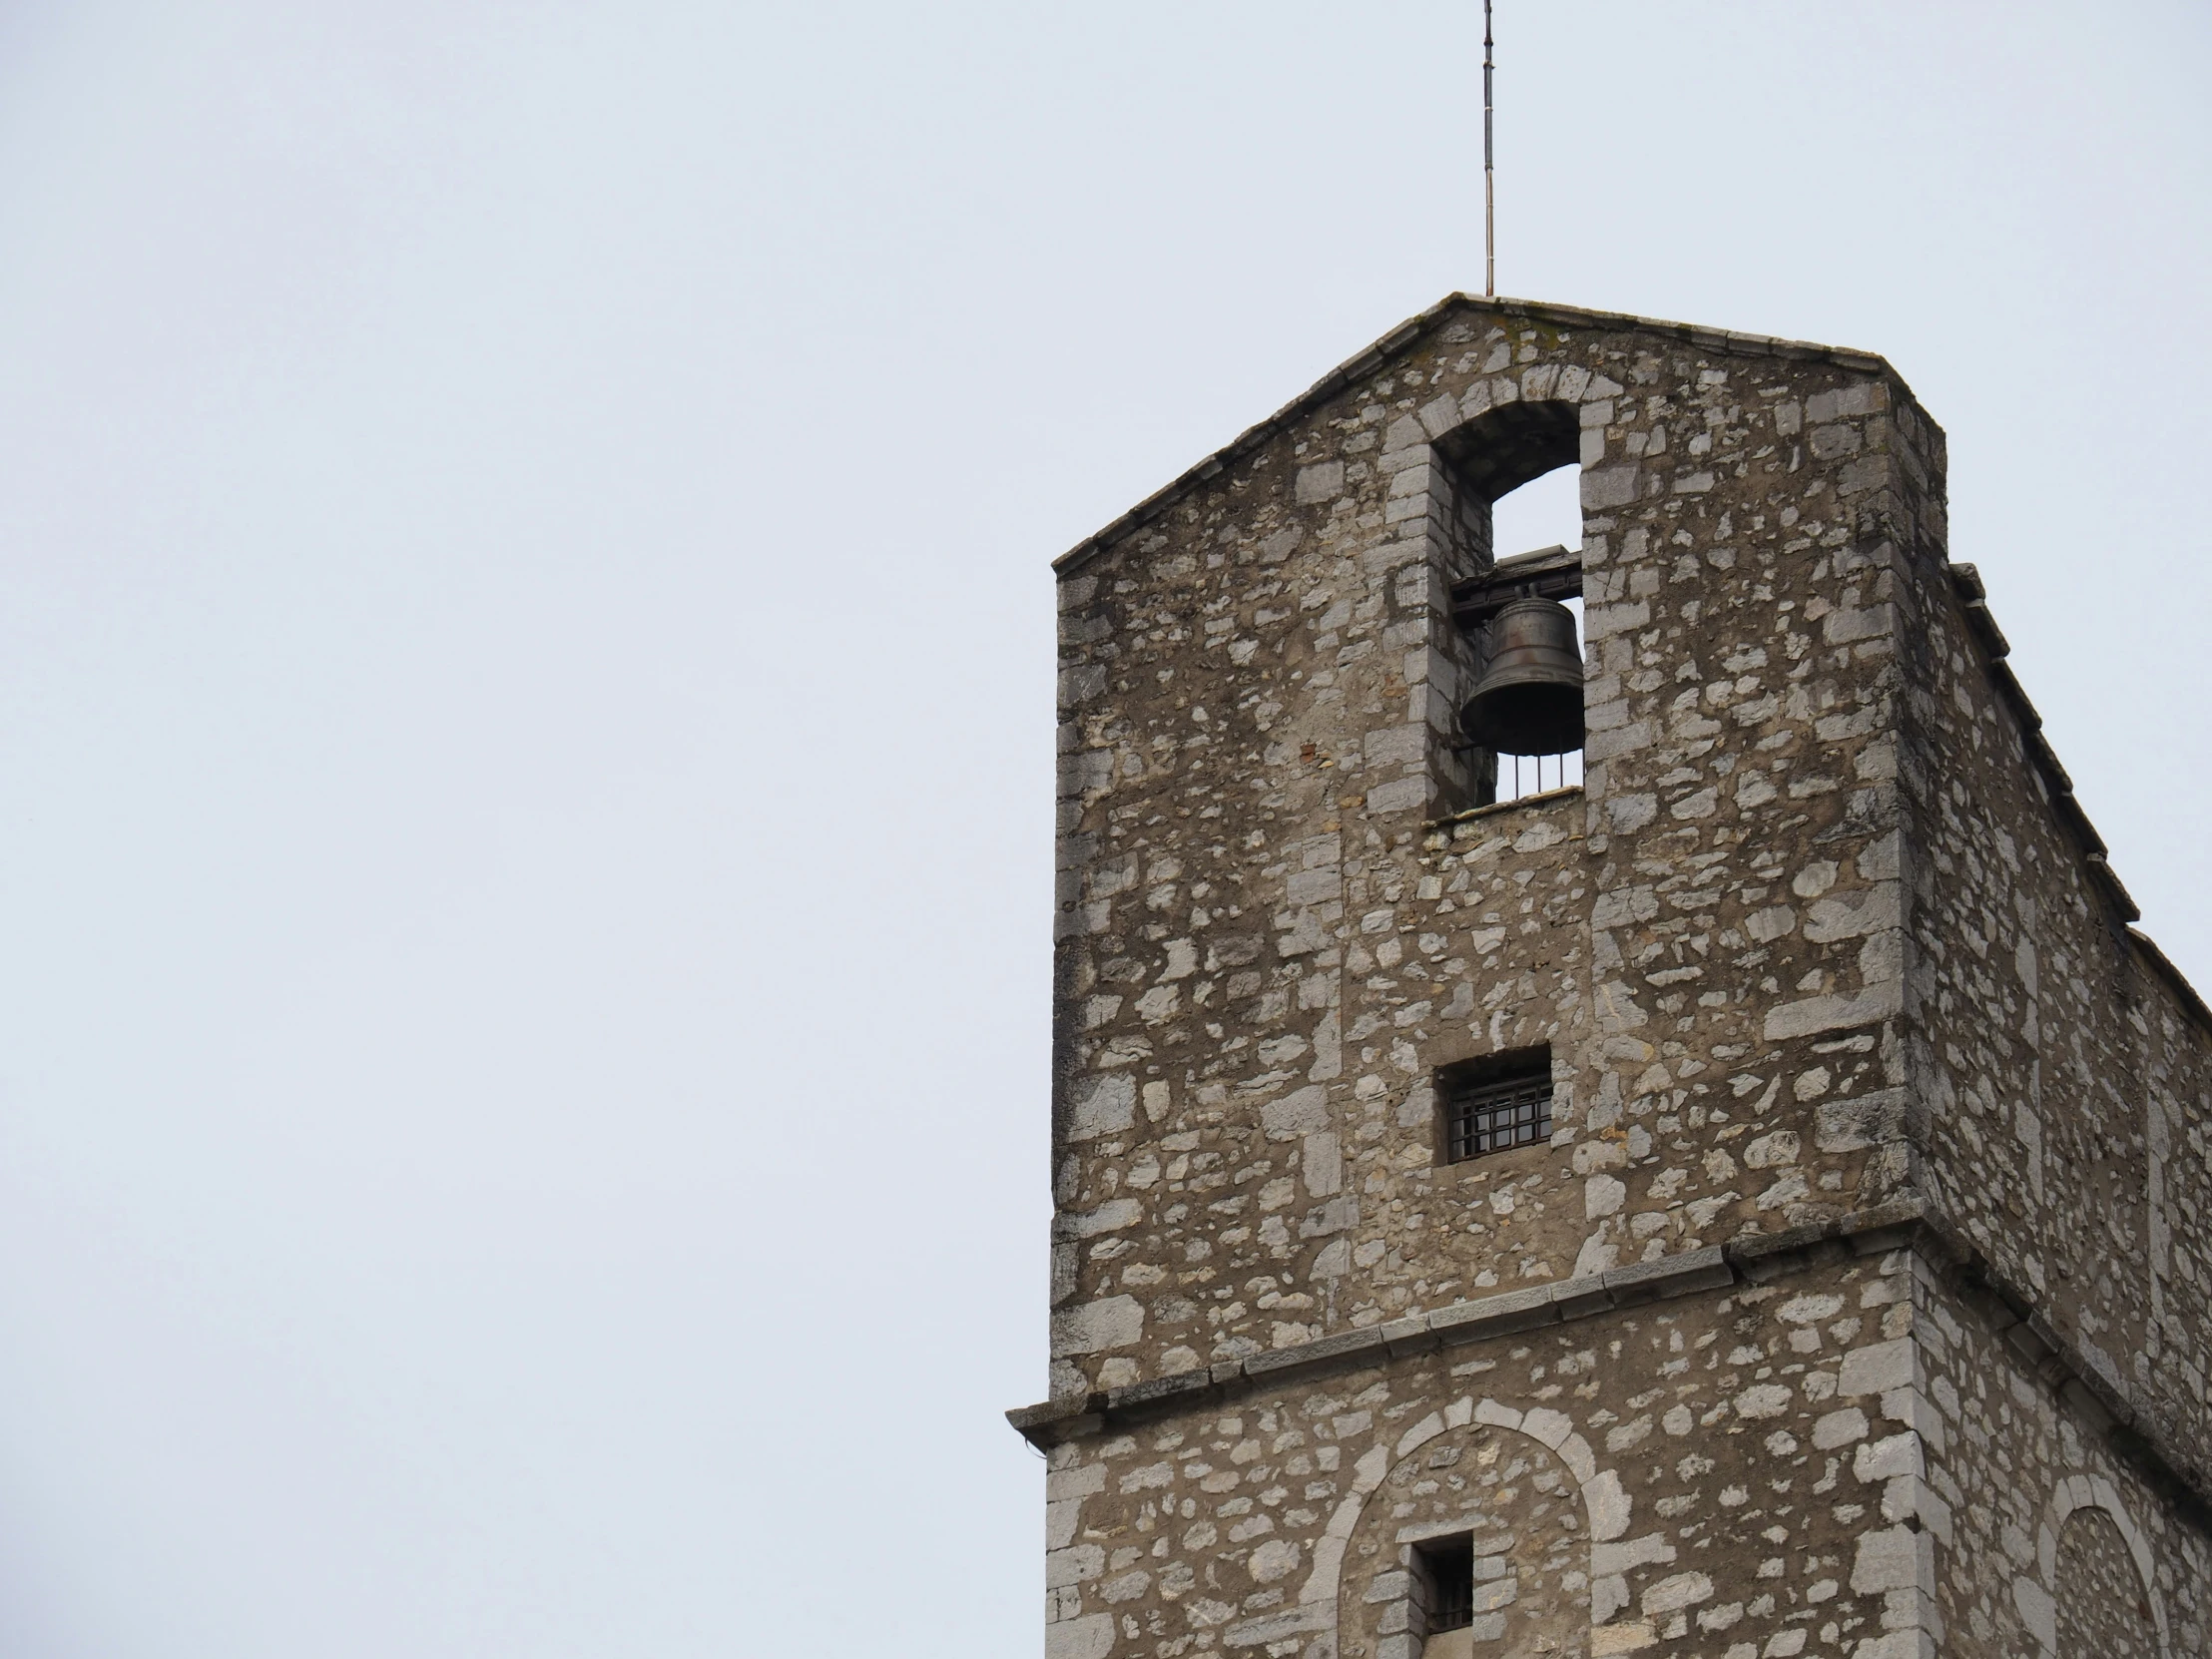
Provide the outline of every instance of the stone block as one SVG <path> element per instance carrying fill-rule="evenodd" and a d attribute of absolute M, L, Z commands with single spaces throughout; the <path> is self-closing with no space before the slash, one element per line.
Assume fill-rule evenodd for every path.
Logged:
<path fill-rule="evenodd" d="M 1300 1605 L 1280 1612 L 1264 1615 L 1229 1626 L 1223 1633 L 1223 1645 L 1232 1649 L 1265 1645 L 1293 1636 L 1328 1629 L 1334 1622 L 1334 1608 L 1311 1605 Z"/>
<path fill-rule="evenodd" d="M 1864 1437 L 1869 1429 L 1868 1419 L 1864 1411 L 1855 1406 L 1825 1413 L 1814 1425 L 1813 1442 L 1817 1450 L 1833 1450 Z"/>
<path fill-rule="evenodd" d="M 1933 1540 L 1926 1534 L 1901 1525 L 1862 1534 L 1858 1542 L 1850 1583 L 1857 1594 L 1873 1594 L 1900 1588 L 1934 1587 Z"/>
<path fill-rule="evenodd" d="M 1376 1328 L 1365 1328 L 1303 1343 L 1281 1350 L 1252 1355 L 1243 1361 L 1243 1372 L 1247 1378 L 1258 1380 L 1307 1372 L 1346 1361 L 1381 1354 L 1383 1339 Z"/>
<path fill-rule="evenodd" d="M 1103 1492 L 1106 1484 L 1106 1470 L 1101 1464 L 1085 1463 L 1069 1468 L 1051 1470 L 1046 1476 L 1046 1490 L 1048 1501 L 1068 1501 Z"/>
<path fill-rule="evenodd" d="M 1106 1390 L 1106 1409 L 1113 1411 L 1134 1411 L 1157 1405 L 1178 1403 L 1212 1391 L 1214 1385 L 1210 1373 L 1203 1368 L 1148 1380 Z"/>
<path fill-rule="evenodd" d="M 1106 1659 L 1114 1644 L 1116 1628 L 1112 1614 L 1100 1612 L 1082 1616 L 1071 1620 L 1047 1625 L 1045 1637 L 1045 1659 Z"/>
<path fill-rule="evenodd" d="M 1610 1269 L 1602 1277 L 1614 1306 L 1629 1306 L 1639 1302 L 1682 1296 L 1729 1286 L 1736 1280 L 1722 1247 L 1715 1245 Z"/>
<path fill-rule="evenodd" d="M 1513 1429 L 1519 1429 L 1523 1418 L 1520 1409 L 1486 1398 L 1477 1403 L 1473 1416 L 1475 1422 Z"/>
<path fill-rule="evenodd" d="M 1643 1566 L 1671 1564 L 1676 1558 L 1676 1551 L 1663 1534 L 1648 1534 L 1639 1538 L 1622 1542 L 1606 1542 L 1594 1544 L 1591 1551 L 1591 1571 L 1594 1576 L 1624 1575 Z"/>
<path fill-rule="evenodd" d="M 1271 1139 L 1290 1139 L 1312 1135 L 1331 1128 L 1331 1117 L 1328 1092 L 1324 1086 L 1312 1084 L 1261 1107 L 1261 1119 L 1264 1130 Z"/>
<path fill-rule="evenodd" d="M 1134 1078 L 1118 1074 L 1097 1078 L 1083 1085 L 1076 1091 L 1067 1136 L 1070 1141 L 1088 1140 L 1127 1130 L 1134 1122 L 1136 1095 Z"/>
<path fill-rule="evenodd" d="M 1878 1440 L 1860 1443 L 1854 1455 L 1852 1472 L 1860 1481 L 1884 1481 L 1900 1475 L 1918 1475 L 1924 1472 L 1920 1436 L 1916 1433 L 1908 1431 Z"/>
<path fill-rule="evenodd" d="M 1699 1572 L 1686 1572 L 1672 1575 L 1659 1581 L 1643 1592 L 1640 1602 L 1641 1610 L 1648 1619 L 1667 1613 L 1675 1612 L 1709 1599 L 1714 1592 L 1713 1582 L 1706 1574 Z"/>
<path fill-rule="evenodd" d="M 1124 1294 L 1053 1313 L 1051 1351 L 1055 1358 L 1087 1354 L 1131 1346 L 1141 1338 L 1144 1324 L 1144 1308 L 1134 1297 Z"/>
<path fill-rule="evenodd" d="M 1559 1445 L 1573 1429 L 1572 1419 L 1563 1413 L 1543 1406 L 1526 1409 L 1522 1414 L 1521 1431 L 1551 1447 Z"/>
<path fill-rule="evenodd" d="M 1551 1297 L 1562 1319 L 1576 1319 L 1611 1308 L 1612 1300 L 1604 1272 L 1558 1281 L 1552 1286 Z"/>
<path fill-rule="evenodd" d="M 1105 1555 L 1103 1547 L 1095 1544 L 1080 1544 L 1047 1551 L 1046 1584 L 1048 1588 L 1076 1583 L 1099 1576 L 1104 1571 Z"/>
<path fill-rule="evenodd" d="M 1593 1659 L 1608 1659 L 1614 1655 L 1636 1652 L 1655 1645 L 1658 1639 L 1652 1625 L 1644 1620 L 1628 1623 L 1596 1627 L 1591 1630 L 1589 1651 Z"/>
<path fill-rule="evenodd" d="M 1333 500 L 1343 492 L 1345 476 L 1344 462 L 1329 461 L 1300 468 L 1295 485 L 1295 497 L 1300 504 L 1313 504 Z"/>
<path fill-rule="evenodd" d="M 1882 1393 L 1892 1389 L 1912 1386 L 1916 1380 L 1914 1344 L 1908 1337 L 1855 1350 L 1845 1356 L 1838 1382 L 1838 1393 L 1847 1396 L 1870 1393 Z"/>
<path fill-rule="evenodd" d="M 1415 1316 L 1391 1322 L 1376 1329 L 1391 1355 L 1399 1358 L 1433 1351 L 1438 1345 L 1438 1335 L 1429 1326 L 1434 1316 Z"/>
<path fill-rule="evenodd" d="M 1371 815 L 1382 817 L 1424 810 L 1427 804 L 1430 786 L 1425 778 L 1413 775 L 1378 786 L 1367 793 L 1366 804 Z"/>
<path fill-rule="evenodd" d="M 2039 1644 L 2044 1654 L 2055 1655 L 2058 1649 L 2056 1606 L 2054 1600 L 2041 1584 L 2024 1574 L 2014 1577 L 2011 1585 L 2012 1599 L 2024 1625 Z"/>
<path fill-rule="evenodd" d="M 1424 1325 L 1446 1344 L 1474 1341 L 1557 1322 L 1560 1312 L 1550 1286 L 1536 1286 L 1453 1305 L 1428 1315 Z"/>
<path fill-rule="evenodd" d="M 1769 1041 L 1781 1041 L 1862 1027 L 1893 1018 L 1903 1007 L 1899 987 L 1887 983 L 1852 996 L 1820 995 L 1782 1004 L 1768 1011 L 1764 1020 L 1764 1037 Z"/>
<path fill-rule="evenodd" d="M 1597 511 L 1629 505 L 1636 501 L 1640 492 L 1640 468 L 1634 465 L 1591 468 L 1581 474 L 1581 503 L 1585 511 Z"/>
<path fill-rule="evenodd" d="M 1607 1469 L 1584 1485 L 1582 1492 L 1593 1539 L 1603 1543 L 1616 1540 L 1625 1534 L 1630 1523 L 1632 1503 L 1615 1470 Z"/>

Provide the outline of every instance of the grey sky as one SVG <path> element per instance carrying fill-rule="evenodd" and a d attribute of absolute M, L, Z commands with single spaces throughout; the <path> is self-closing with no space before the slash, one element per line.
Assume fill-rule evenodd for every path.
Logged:
<path fill-rule="evenodd" d="M 1478 5 L 787 6 L 463 0 L 16 0 L 0 8 L 0 1643 L 16 1659 L 480 1659 L 495 1655 L 1031 1655 L 1039 1644 L 1038 1463 L 996 1415 L 1043 1392 L 1052 557 L 1416 309 L 1480 280 Z M 2212 15 L 2199 5 L 1503 3 L 1500 285 L 1508 292 L 1882 350 L 1951 434 L 1952 555 L 1981 566 L 2020 674 L 2155 938 L 2209 984 L 2206 450 Z"/>

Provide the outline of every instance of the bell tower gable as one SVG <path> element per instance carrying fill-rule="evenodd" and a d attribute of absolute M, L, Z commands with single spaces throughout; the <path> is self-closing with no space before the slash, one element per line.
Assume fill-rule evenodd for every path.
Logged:
<path fill-rule="evenodd" d="M 1901 1004 L 1892 686 L 1900 384 L 1878 358 L 1554 308 L 1453 299 L 1395 334 L 1064 560 L 1057 1124 L 1057 1389 L 1089 1389 L 1238 1359 L 1468 1297 L 1812 1221 L 1895 1190 L 1906 1178 L 1892 1020 Z M 1485 759 L 1459 724 L 1503 582 L 1551 598 L 1585 595 L 1585 782 L 1531 804 L 1483 808 Z M 1490 1165 L 1436 1166 L 1436 1073 L 1493 1052 L 1548 1046 L 1556 1059 L 1551 1145 Z M 1500 564 L 1488 544 L 1488 499 L 1566 458 L 1582 465 L 1583 547 Z M 1848 1106 L 1790 1084 L 1819 1069 Z"/>

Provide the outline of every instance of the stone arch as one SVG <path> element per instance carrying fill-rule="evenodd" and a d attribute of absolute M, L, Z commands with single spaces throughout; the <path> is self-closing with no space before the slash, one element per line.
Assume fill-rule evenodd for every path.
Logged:
<path fill-rule="evenodd" d="M 1580 460 L 1580 404 L 1551 398 L 1523 398 L 1494 405 L 1470 414 L 1435 441 L 1436 452 L 1459 485 L 1487 503 L 1542 475 Z"/>
<path fill-rule="evenodd" d="M 2068 1523 L 2110 1525 L 2117 1533 L 2134 1576 L 2136 1591 L 2153 1620 L 2155 1651 L 2163 1659 L 2171 1659 L 2173 1651 L 2167 1613 L 2157 1591 L 2155 1565 L 2147 1539 L 2135 1523 L 2117 1489 L 2101 1474 L 2076 1474 L 2060 1479 L 2037 1535 L 2037 1575 L 2019 1574 L 2013 1581 L 2013 1602 L 2046 1659 L 2078 1659 L 2062 1642 L 2059 1595 L 2063 1545 L 2068 1541 Z"/>
<path fill-rule="evenodd" d="M 1578 464 L 1583 457 L 1581 395 L 1591 383 L 1587 371 L 1548 364 L 1478 382 L 1461 398 L 1443 395 L 1402 423 L 1401 439 L 1425 438 L 1424 466 L 1407 466 L 1393 476 L 1392 495 L 1426 492 L 1422 508 L 1429 565 L 1449 590 L 1476 579 L 1498 558 L 1533 550 L 1497 547 L 1492 506 L 1500 497 L 1556 468 Z M 1487 664 L 1491 643 L 1486 629 L 1442 627 L 1423 678 L 1438 698 L 1425 716 L 1441 737 L 1430 762 L 1435 808 L 1449 812 L 1495 800 L 1496 759 L 1456 745 L 1459 709 Z"/>
<path fill-rule="evenodd" d="M 1481 384 L 1431 424 L 1431 534 L 1441 536 L 1440 563 L 1453 579 L 1478 573 L 1495 558 L 1491 503 L 1545 473 L 1580 461 L 1580 404 L 1549 397 L 1518 396 L 1494 403 L 1499 390 L 1518 390 L 1508 381 L 1501 389 Z"/>
<path fill-rule="evenodd" d="M 1313 1568 L 1299 1592 L 1297 1624 L 1306 1630 L 1339 1627 L 1347 1558 L 1373 1497 L 1397 1474 L 1424 1457 L 1444 1435 L 1468 1436 L 1472 1430 L 1492 1430 L 1532 1442 L 1531 1449 L 1559 1471 L 1562 1495 L 1570 1496 L 1580 1512 L 1579 1532 L 1587 1549 L 1619 1539 L 1628 1529 L 1632 1502 L 1614 1469 L 1598 1470 L 1591 1448 L 1566 1414 L 1542 1406 L 1523 1408 L 1494 1398 L 1466 1395 L 1434 1410 L 1403 1431 L 1394 1443 L 1378 1444 L 1356 1463 L 1348 1492 L 1337 1505 L 1315 1550 Z M 1593 1622 L 1586 1614 L 1579 1623 L 1585 1632 Z"/>

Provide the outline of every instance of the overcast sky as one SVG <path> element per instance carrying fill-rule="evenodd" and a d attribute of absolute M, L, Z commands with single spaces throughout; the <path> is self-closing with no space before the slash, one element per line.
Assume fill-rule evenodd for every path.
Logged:
<path fill-rule="evenodd" d="M 0 1650 L 15 1659 L 297 1659 L 1034 1655 L 1041 1641 L 1040 1464 L 997 1415 L 1044 1392 L 1052 557 L 1417 309 L 1481 280 L 1478 4 L 751 5 L 642 0 L 3 0 L 0 64 Z M 2018 669 L 2155 938 L 2212 984 L 2206 648 L 2212 15 L 2202 4 L 1503 2 L 1498 23 L 1503 291 L 1883 351 L 1950 432 L 1953 556 L 1981 566 Z"/>

